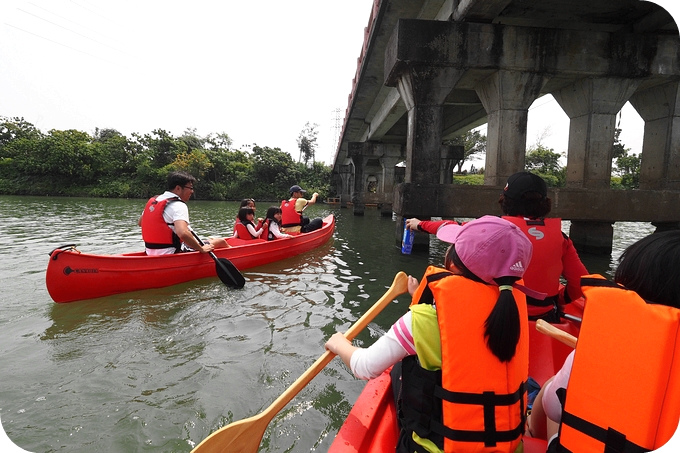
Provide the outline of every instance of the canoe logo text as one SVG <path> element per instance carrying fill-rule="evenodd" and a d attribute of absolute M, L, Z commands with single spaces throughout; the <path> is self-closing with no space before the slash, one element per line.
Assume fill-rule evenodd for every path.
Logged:
<path fill-rule="evenodd" d="M 73 269 L 68 266 L 66 267 L 65 267 L 63 271 L 65 275 L 68 275 L 72 273 L 78 273 L 82 274 L 91 273 L 98 273 L 98 269 L 96 268 L 85 268 Z"/>

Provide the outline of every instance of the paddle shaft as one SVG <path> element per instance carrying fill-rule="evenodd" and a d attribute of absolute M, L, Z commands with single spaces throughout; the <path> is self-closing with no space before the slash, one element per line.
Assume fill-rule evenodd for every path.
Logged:
<path fill-rule="evenodd" d="M 226 274 L 233 284 L 238 287 L 239 286 L 238 281 L 231 271 L 230 271 L 228 267 L 224 265 L 216 255 L 211 251 L 209 253 L 212 258 L 215 262 L 217 266 L 221 269 L 224 274 Z M 203 246 L 204 242 L 200 238 L 193 230 L 190 230 L 192 234 L 199 244 Z M 224 283 L 228 285 L 225 281 L 221 279 Z M 219 272 L 217 272 L 219 277 Z"/>
<path fill-rule="evenodd" d="M 395 276 L 393 285 L 390 288 L 371 308 L 344 333 L 344 336 L 351 341 L 397 296 L 407 291 L 406 281 L 407 277 L 402 271 Z M 327 351 L 280 396 L 264 412 L 273 411 L 273 415 L 277 413 L 304 387 L 335 357 L 334 353 Z"/>
<path fill-rule="evenodd" d="M 577 338 L 570 334 L 552 325 L 544 320 L 540 319 L 536 321 L 536 330 L 558 340 L 567 345 L 575 349 L 577 341 Z"/>
<path fill-rule="evenodd" d="M 275 415 L 285 406 L 330 362 L 335 355 L 329 351 L 327 351 L 318 359 L 266 409 L 262 412 L 252 417 L 232 423 L 214 432 L 193 449 L 191 453 L 224 453 L 228 452 L 251 453 L 256 453 L 259 448 L 261 440 L 268 425 Z M 406 292 L 408 278 L 404 272 L 398 272 L 390 288 L 363 316 L 352 325 L 344 335 L 351 340 L 362 330 L 396 297 Z"/>

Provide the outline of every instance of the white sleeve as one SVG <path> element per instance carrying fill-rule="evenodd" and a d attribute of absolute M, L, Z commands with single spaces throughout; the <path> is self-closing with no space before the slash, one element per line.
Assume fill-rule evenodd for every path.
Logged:
<path fill-rule="evenodd" d="M 357 349 L 352 355 L 350 359 L 351 370 L 357 378 L 366 380 L 377 377 L 390 366 L 393 365 L 409 355 L 409 353 L 397 338 L 394 327 L 402 321 L 410 327 L 411 312 L 409 311 L 385 334 L 369 347 Z"/>
<path fill-rule="evenodd" d="M 263 231 L 262 229 L 258 230 L 256 230 L 255 226 L 249 223 L 247 226 L 247 229 L 249 232 L 253 237 L 260 237 Z"/>
<path fill-rule="evenodd" d="M 178 201 L 167 204 L 164 210 L 163 216 L 166 223 L 171 224 L 178 220 L 185 220 L 189 225 L 189 216 L 188 207 L 185 203 Z M 171 227 L 174 232 L 174 228 L 172 225 Z"/>
<path fill-rule="evenodd" d="M 291 236 L 289 235 L 281 232 L 278 224 L 274 222 L 270 222 L 269 226 L 269 230 L 275 238 L 286 238 Z"/>

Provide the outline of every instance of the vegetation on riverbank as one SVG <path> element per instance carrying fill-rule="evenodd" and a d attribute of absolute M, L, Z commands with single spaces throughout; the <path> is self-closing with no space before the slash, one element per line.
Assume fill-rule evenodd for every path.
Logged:
<path fill-rule="evenodd" d="M 314 153 L 306 150 L 305 162 L 294 162 L 292 156 L 280 149 L 254 145 L 247 151 L 234 149 L 230 137 L 224 133 L 199 137 L 194 130 L 187 130 L 177 138 L 160 128 L 144 135 L 133 133 L 130 138 L 112 129 L 96 129 L 94 135 L 75 130 L 54 130 L 44 133 L 22 118 L 0 118 L 0 194 L 20 195 L 83 196 L 121 198 L 148 198 L 164 190 L 167 172 L 174 170 L 185 170 L 198 178 L 195 195 L 197 199 L 218 200 L 238 200 L 245 198 L 274 201 L 287 197 L 289 187 L 297 183 L 311 192 L 317 191 L 322 200 L 330 195 L 331 166 L 308 160 Z M 305 142 L 306 148 L 315 145 L 314 128 Z"/>

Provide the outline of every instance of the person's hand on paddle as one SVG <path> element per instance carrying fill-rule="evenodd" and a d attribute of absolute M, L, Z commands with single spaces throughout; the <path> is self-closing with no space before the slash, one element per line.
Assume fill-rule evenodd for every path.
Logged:
<path fill-rule="evenodd" d="M 419 280 L 414 277 L 409 275 L 408 278 L 407 285 L 408 291 L 411 296 L 414 294 L 417 289 L 419 285 Z"/>
<path fill-rule="evenodd" d="M 202 253 L 209 253 L 213 251 L 215 247 L 214 246 L 214 245 L 210 243 L 205 243 L 207 244 L 202 245 L 198 251 L 199 251 Z"/>
<path fill-rule="evenodd" d="M 325 343 L 325 349 L 335 354 L 342 359 L 345 364 L 349 367 L 350 365 L 350 360 L 352 353 L 358 348 L 351 344 L 350 340 L 345 337 L 343 333 L 337 332 L 331 336 L 331 338 Z"/>

